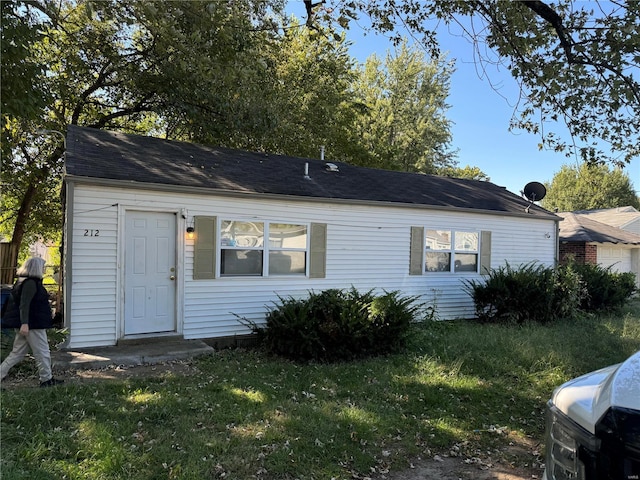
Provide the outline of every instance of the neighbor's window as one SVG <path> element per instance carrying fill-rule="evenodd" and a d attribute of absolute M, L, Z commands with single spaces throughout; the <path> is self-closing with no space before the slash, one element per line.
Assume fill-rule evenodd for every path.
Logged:
<path fill-rule="evenodd" d="M 425 241 L 425 272 L 477 272 L 478 268 L 479 240 L 479 234 L 476 232 L 472 232 L 445 230 L 431 230 L 427 229 Z"/>
<path fill-rule="evenodd" d="M 306 275 L 307 259 L 307 226 L 299 224 L 252 222 L 222 220 L 220 230 L 220 274 L 224 276 L 240 276 L 245 275 L 262 276 L 266 270 L 269 275 Z M 265 238 L 269 238 L 266 245 Z"/>

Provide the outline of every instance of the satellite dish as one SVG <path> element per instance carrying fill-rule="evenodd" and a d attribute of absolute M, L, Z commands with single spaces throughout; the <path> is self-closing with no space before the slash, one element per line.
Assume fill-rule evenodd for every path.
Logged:
<path fill-rule="evenodd" d="M 529 182 L 524 188 L 523 194 L 529 201 L 533 202 L 542 200 L 546 194 L 546 189 L 544 185 L 538 182 Z"/>

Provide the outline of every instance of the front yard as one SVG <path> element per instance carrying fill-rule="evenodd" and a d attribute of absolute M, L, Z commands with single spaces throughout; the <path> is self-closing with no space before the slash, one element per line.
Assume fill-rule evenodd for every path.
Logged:
<path fill-rule="evenodd" d="M 408 468 L 418 458 L 464 457 L 470 463 L 500 463 L 505 469 L 536 465 L 543 461 L 544 406 L 554 387 L 569 378 L 622 360 L 640 348 L 640 301 L 636 300 L 620 314 L 558 322 L 551 325 L 499 326 L 460 322 L 429 323 L 414 327 L 407 350 L 400 354 L 348 363 L 305 365 L 270 357 L 257 350 L 227 350 L 194 360 L 178 369 L 147 369 L 145 374 L 121 376 L 88 382 L 67 382 L 65 386 L 48 389 L 16 387 L 2 389 L 2 477 L 16 479 L 157 479 L 249 478 L 282 479 L 382 478 Z"/>

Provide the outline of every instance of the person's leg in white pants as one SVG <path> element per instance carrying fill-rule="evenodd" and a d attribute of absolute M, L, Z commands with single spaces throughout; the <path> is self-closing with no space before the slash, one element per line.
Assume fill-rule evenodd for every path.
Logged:
<path fill-rule="evenodd" d="M 30 348 L 35 358 L 39 373 L 40 382 L 45 382 L 52 378 L 50 350 L 45 329 L 31 329 L 27 336 L 20 335 L 17 330 L 12 350 L 5 360 L 0 366 L 0 379 L 4 379 L 7 375 L 10 369 L 21 361 L 28 352 Z"/>
<path fill-rule="evenodd" d="M 12 350 L 0 366 L 0 379 L 4 379 L 7 375 L 10 369 L 21 361 L 29 351 L 29 345 L 25 336 L 19 334 L 16 329 Z"/>
<path fill-rule="evenodd" d="M 44 329 L 31 329 L 27 338 L 28 342 L 37 364 L 40 382 L 46 382 L 52 378 L 51 360 L 50 351 L 46 330 Z"/>

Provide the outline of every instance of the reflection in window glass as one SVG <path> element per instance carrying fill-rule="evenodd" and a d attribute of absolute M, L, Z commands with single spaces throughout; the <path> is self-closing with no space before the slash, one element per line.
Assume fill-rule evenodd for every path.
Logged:
<path fill-rule="evenodd" d="M 269 223 L 269 265 L 268 269 L 269 275 L 275 275 L 306 274 L 307 225 L 289 224 Z"/>
<path fill-rule="evenodd" d="M 479 232 L 426 229 L 425 258 L 425 272 L 477 272 L 479 259 Z"/>
<path fill-rule="evenodd" d="M 471 254 L 455 253 L 455 259 L 454 272 L 476 272 L 478 268 L 478 254 Z"/>
<path fill-rule="evenodd" d="M 463 232 L 455 231 L 455 251 L 478 251 L 478 232 Z"/>
<path fill-rule="evenodd" d="M 446 272 L 450 271 L 451 254 L 443 252 L 433 252 L 427 251 L 425 257 L 425 270 L 428 272 Z"/>
<path fill-rule="evenodd" d="M 307 229 L 306 225 L 288 224 L 281 224 L 271 223 L 269 226 L 269 248 L 279 248 L 288 249 L 292 248 L 299 249 L 306 249 L 307 243 Z"/>
<path fill-rule="evenodd" d="M 306 274 L 306 252 L 302 251 L 271 251 L 269 254 L 269 275 Z"/>
<path fill-rule="evenodd" d="M 307 267 L 308 231 L 308 225 L 288 223 L 275 223 L 223 220 L 220 224 L 220 275 L 225 276 L 297 275 L 305 275 Z"/>
<path fill-rule="evenodd" d="M 221 249 L 221 275 L 262 275 L 263 256 L 263 252 L 259 250 Z"/>
<path fill-rule="evenodd" d="M 225 220 L 221 222 L 220 243 L 221 247 L 256 248 L 262 248 L 264 244 L 264 224 L 261 222 L 255 222 L 233 221 Z"/>
<path fill-rule="evenodd" d="M 427 250 L 451 250 L 451 230 L 426 230 L 426 246 Z"/>

